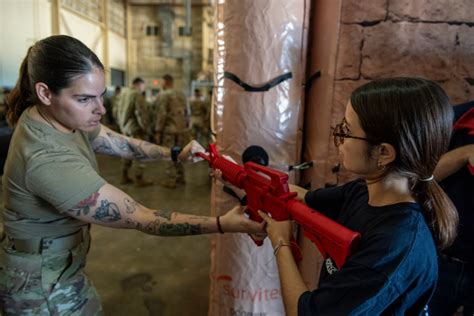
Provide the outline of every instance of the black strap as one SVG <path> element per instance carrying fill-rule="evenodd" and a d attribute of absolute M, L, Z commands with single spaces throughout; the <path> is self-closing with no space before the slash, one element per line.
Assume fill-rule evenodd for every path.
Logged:
<path fill-rule="evenodd" d="M 240 198 L 231 188 L 225 185 L 223 187 L 223 191 L 236 198 L 240 202 L 241 206 L 246 206 L 247 204 L 247 198 L 246 194 L 241 200 Z"/>
<path fill-rule="evenodd" d="M 310 90 L 312 86 L 314 80 L 320 77 L 321 77 L 321 70 L 317 70 L 314 74 L 310 76 L 308 80 L 306 81 L 305 86 L 305 91 L 307 94 Z"/>
<path fill-rule="evenodd" d="M 252 92 L 264 92 L 269 90 L 282 82 L 291 78 L 292 78 L 292 73 L 290 72 L 281 75 L 273 79 L 267 83 L 260 86 L 251 86 L 243 81 L 238 77 L 234 74 L 228 71 L 224 72 L 224 77 L 233 81 L 239 85 L 244 88 L 245 91 Z"/>
<path fill-rule="evenodd" d="M 178 162 L 178 156 L 181 152 L 182 151 L 182 147 L 178 146 L 173 146 L 171 149 L 171 158 L 174 163 Z"/>

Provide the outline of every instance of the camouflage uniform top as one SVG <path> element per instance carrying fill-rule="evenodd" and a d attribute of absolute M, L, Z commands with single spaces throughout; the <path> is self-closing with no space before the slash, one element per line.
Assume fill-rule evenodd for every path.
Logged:
<path fill-rule="evenodd" d="M 190 103 L 191 115 L 194 116 L 202 117 L 203 119 L 207 117 L 207 105 L 205 101 L 198 99 L 194 99 L 190 101 Z"/>
<path fill-rule="evenodd" d="M 160 96 L 158 104 L 156 124 L 155 127 L 155 132 L 169 134 L 176 134 L 186 132 L 187 106 L 187 102 L 186 97 L 183 92 L 178 91 L 174 89 L 169 89 L 164 91 Z"/>
<path fill-rule="evenodd" d="M 205 118 L 204 123 L 206 126 L 210 126 L 210 119 L 212 107 L 212 98 L 206 98 L 204 101 L 204 102 L 206 109 L 206 114 Z"/>
<path fill-rule="evenodd" d="M 120 104 L 121 94 L 117 94 L 119 95 L 113 95 L 110 99 L 112 111 L 112 116 L 117 124 L 119 119 L 118 116 L 118 111 Z"/>
<path fill-rule="evenodd" d="M 141 92 L 127 87 L 121 94 L 118 104 L 117 114 L 118 118 L 118 124 L 122 133 L 128 136 L 134 136 L 146 134 L 150 134 L 150 108 Z"/>

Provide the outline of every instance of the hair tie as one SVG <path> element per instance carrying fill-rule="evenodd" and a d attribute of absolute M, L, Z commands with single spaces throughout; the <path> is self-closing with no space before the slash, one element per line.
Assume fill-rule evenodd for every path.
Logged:
<path fill-rule="evenodd" d="M 420 178 L 419 181 L 426 182 L 432 181 L 434 179 L 434 175 L 432 174 L 430 177 L 426 178 Z"/>

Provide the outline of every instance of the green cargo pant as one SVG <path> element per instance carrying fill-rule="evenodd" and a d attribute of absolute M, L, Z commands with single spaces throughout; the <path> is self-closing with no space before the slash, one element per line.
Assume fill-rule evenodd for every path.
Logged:
<path fill-rule="evenodd" d="M 130 169 L 134 176 L 133 180 L 136 180 L 138 178 L 142 178 L 143 176 L 146 165 L 145 163 L 134 159 L 133 160 L 127 159 L 122 159 L 121 166 L 122 174 L 125 174 L 130 176 L 129 173 Z M 126 135 L 133 138 L 144 140 L 147 141 L 149 137 L 146 134 L 142 133 L 137 133 L 133 135 Z"/>
<path fill-rule="evenodd" d="M 103 315 L 99 295 L 86 275 L 83 270 L 89 245 L 89 240 L 84 241 L 72 249 L 54 253 L 43 252 L 42 254 L 34 254 L 16 251 L 6 238 L 2 244 L 3 248 L 0 252 L 0 315 Z"/>
<path fill-rule="evenodd" d="M 204 120 L 205 122 L 205 119 L 199 116 L 192 116 L 191 119 L 192 126 L 191 133 L 192 138 L 199 142 L 204 148 L 208 148 L 210 141 L 210 134 L 209 127 L 205 125 Z"/>

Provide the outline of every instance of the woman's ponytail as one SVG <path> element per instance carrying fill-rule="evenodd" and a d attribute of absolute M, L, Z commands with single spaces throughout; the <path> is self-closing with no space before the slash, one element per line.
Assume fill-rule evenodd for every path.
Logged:
<path fill-rule="evenodd" d="M 459 219 L 457 211 L 451 200 L 435 180 L 423 184 L 424 186 L 425 197 L 421 202 L 426 213 L 431 215 L 430 218 L 432 228 L 439 248 L 443 249 L 451 245 L 455 239 L 457 234 L 457 228 Z"/>
<path fill-rule="evenodd" d="M 11 92 L 6 103 L 7 109 L 7 119 L 10 125 L 14 127 L 18 121 L 23 111 L 33 104 L 34 104 L 34 96 L 30 82 L 28 67 L 28 60 L 32 47 L 30 47 L 27 54 L 22 63 L 20 69 L 19 73 L 19 77 L 15 86 Z"/>

